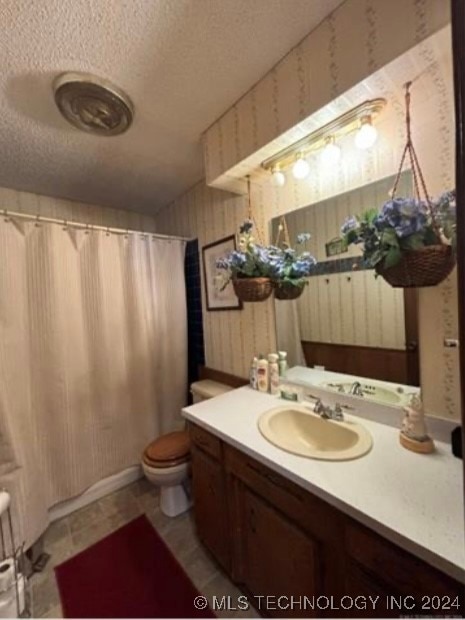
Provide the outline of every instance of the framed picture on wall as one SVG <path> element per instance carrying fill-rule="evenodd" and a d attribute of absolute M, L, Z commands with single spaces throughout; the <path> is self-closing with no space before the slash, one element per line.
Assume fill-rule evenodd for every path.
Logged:
<path fill-rule="evenodd" d="M 243 307 L 242 303 L 236 296 L 231 282 L 221 291 L 222 282 L 221 271 L 216 268 L 216 261 L 236 249 L 235 235 L 232 235 L 202 247 L 205 291 L 207 308 L 208 311 L 235 310 L 241 310 Z"/>

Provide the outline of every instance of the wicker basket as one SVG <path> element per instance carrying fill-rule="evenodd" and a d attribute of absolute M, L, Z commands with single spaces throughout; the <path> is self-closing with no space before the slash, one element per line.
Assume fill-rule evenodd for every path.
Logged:
<path fill-rule="evenodd" d="M 428 246 L 415 250 L 403 252 L 402 258 L 400 262 L 394 266 L 386 269 L 379 265 L 376 266 L 376 272 L 381 276 L 392 286 L 398 288 L 424 287 L 435 286 L 444 280 L 451 272 L 455 265 L 455 256 L 451 246 L 439 244 L 437 245 Z"/>
<path fill-rule="evenodd" d="M 261 277 L 255 278 L 233 278 L 233 285 L 236 296 L 243 302 L 260 302 L 265 300 L 270 297 L 273 289 L 271 281 L 269 278 Z"/>
<path fill-rule="evenodd" d="M 293 300 L 299 298 L 302 294 L 305 286 L 296 286 L 291 284 L 281 283 L 274 283 L 274 298 L 281 300 Z"/>

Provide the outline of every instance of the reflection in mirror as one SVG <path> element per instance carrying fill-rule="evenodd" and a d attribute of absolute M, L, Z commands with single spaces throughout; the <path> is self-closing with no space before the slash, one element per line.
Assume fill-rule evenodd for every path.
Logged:
<path fill-rule="evenodd" d="M 288 351 L 289 366 L 305 366 L 314 369 L 315 381 L 322 387 L 394 405 L 404 405 L 406 393 L 414 391 L 407 386 L 419 386 L 419 376 L 416 289 L 394 289 L 363 264 L 361 249 L 354 247 L 345 247 L 340 238 L 340 226 L 349 215 L 355 215 L 384 203 L 393 185 L 394 177 L 389 177 L 340 195 L 286 214 L 286 220 L 291 241 L 301 232 L 310 232 L 312 236 L 305 248 L 317 258 L 318 262 L 301 297 L 294 301 L 275 300 L 278 350 Z M 412 195 L 411 173 L 407 170 L 401 177 L 398 194 L 404 196 Z M 272 240 L 277 238 L 279 217 L 272 220 Z M 383 382 L 395 384 L 390 387 Z"/>

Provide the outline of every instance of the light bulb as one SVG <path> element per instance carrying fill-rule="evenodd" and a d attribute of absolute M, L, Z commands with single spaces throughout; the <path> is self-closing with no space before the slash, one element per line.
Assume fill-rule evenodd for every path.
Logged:
<path fill-rule="evenodd" d="M 294 178 L 299 180 L 303 179 L 308 176 L 310 171 L 310 167 L 307 161 L 300 156 L 296 161 L 293 166 L 292 171 Z"/>
<path fill-rule="evenodd" d="M 281 171 L 277 168 L 276 168 L 272 170 L 272 182 L 275 187 L 280 187 L 284 186 L 286 182 L 286 178 L 283 172 Z"/>
<path fill-rule="evenodd" d="M 355 136 L 355 145 L 360 149 L 367 149 L 371 147 L 376 141 L 378 133 L 375 127 L 371 123 L 371 117 L 368 116 L 361 119 L 361 126 L 357 132 Z"/>
<path fill-rule="evenodd" d="M 333 138 L 327 138 L 326 145 L 323 150 L 321 156 L 322 162 L 326 165 L 333 165 L 337 164 L 341 156 L 341 151 L 340 147 L 335 144 Z"/>

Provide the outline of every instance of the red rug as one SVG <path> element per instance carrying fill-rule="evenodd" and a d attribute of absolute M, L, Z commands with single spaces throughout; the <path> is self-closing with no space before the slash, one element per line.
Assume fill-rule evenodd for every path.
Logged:
<path fill-rule="evenodd" d="M 142 515 L 84 551 L 55 568 L 59 591 L 65 618 L 211 618 L 215 617 L 209 609 L 197 610 L 194 605 L 194 600 L 199 593 L 173 555 L 146 517 Z"/>

